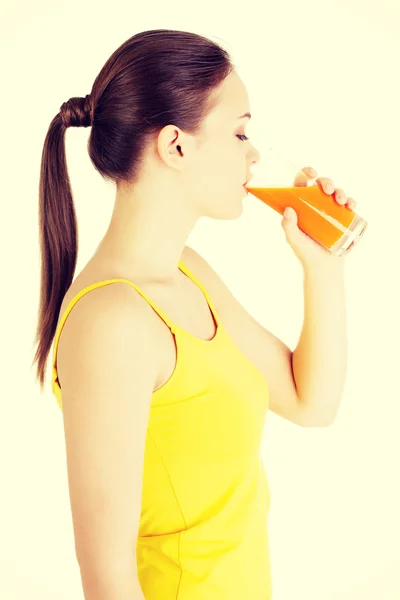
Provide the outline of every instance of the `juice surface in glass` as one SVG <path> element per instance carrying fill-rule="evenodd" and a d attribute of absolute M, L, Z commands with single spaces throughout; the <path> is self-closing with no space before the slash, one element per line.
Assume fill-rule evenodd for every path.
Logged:
<path fill-rule="evenodd" d="M 314 185 L 302 187 L 257 187 L 247 184 L 247 191 L 278 212 L 282 214 L 287 206 L 291 207 L 296 211 L 298 218 L 298 225 L 301 230 L 323 246 L 338 255 L 345 253 L 357 242 L 366 229 L 367 223 L 348 207 L 338 204 L 333 196 L 325 194 L 318 185 Z"/>

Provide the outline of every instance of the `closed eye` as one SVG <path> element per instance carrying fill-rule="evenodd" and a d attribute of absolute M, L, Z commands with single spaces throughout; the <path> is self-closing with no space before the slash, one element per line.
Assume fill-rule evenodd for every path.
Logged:
<path fill-rule="evenodd" d="M 250 139 L 245 135 L 237 135 L 238 138 L 242 141 L 247 141 Z"/>

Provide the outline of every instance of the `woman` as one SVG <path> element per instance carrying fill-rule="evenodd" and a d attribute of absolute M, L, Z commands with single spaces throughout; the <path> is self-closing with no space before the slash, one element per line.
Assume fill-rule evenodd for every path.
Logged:
<path fill-rule="evenodd" d="M 248 95 L 226 51 L 209 39 L 187 32 L 155 29 L 134 35 L 112 54 L 99 73 L 88 96 L 65 102 L 51 124 L 44 144 L 40 183 L 40 226 L 42 257 L 41 299 L 37 340 L 38 378 L 43 389 L 45 364 L 53 341 L 52 389 L 63 412 L 70 495 L 76 550 L 86 600 L 222 600 L 269 600 L 272 592 L 267 524 L 269 489 L 259 450 L 267 408 L 302 426 L 322 426 L 331 422 L 338 400 L 323 408 L 300 397 L 297 389 L 307 390 L 305 355 L 309 353 L 311 341 L 304 339 L 295 381 L 291 350 L 252 318 L 237 301 L 208 263 L 184 243 L 200 216 L 233 220 L 241 215 L 246 182 L 259 155 L 244 133 L 249 117 Z M 91 126 L 88 153 L 99 174 L 116 184 L 115 204 L 110 224 L 92 257 L 73 281 L 77 252 L 77 227 L 65 156 L 64 139 L 68 126 Z M 283 223 L 287 238 L 310 278 L 310 285 L 317 286 L 315 273 L 324 270 L 340 289 L 342 263 L 297 229 L 296 216 Z M 325 328 L 326 336 L 344 337 L 339 297 L 329 293 L 335 306 L 334 332 Z M 334 375 L 340 388 L 343 358 L 338 358 Z M 337 190 L 337 201 L 346 202 L 343 190 Z M 319 179 L 326 192 L 332 181 Z M 320 305 L 326 300 L 319 287 Z"/>

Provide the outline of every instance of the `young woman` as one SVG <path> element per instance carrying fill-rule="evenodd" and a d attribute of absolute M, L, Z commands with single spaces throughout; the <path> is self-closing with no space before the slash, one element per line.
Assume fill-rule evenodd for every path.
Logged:
<path fill-rule="evenodd" d="M 88 96 L 67 101 L 51 123 L 44 143 L 40 182 L 40 230 L 42 254 L 41 296 L 38 329 L 37 370 L 42 390 L 47 359 L 53 342 L 52 389 L 62 411 L 65 433 L 69 486 L 76 550 L 86 600 L 269 600 L 272 592 L 267 521 L 270 491 L 259 451 L 267 408 L 302 426 L 325 426 L 334 419 L 344 375 L 345 353 L 331 357 L 344 335 L 342 263 L 298 230 L 295 215 L 284 223 L 287 239 L 303 265 L 313 322 L 326 324 L 318 339 L 307 323 L 295 357 L 289 347 L 253 319 L 238 302 L 211 266 L 185 242 L 199 218 L 234 219 L 241 215 L 246 183 L 260 155 L 244 133 L 250 115 L 248 94 L 226 51 L 213 41 L 188 32 L 155 29 L 134 35 L 112 54 L 99 73 Z M 76 278 L 77 224 L 65 157 L 65 130 L 70 126 L 92 126 L 88 148 L 93 165 L 105 179 L 117 184 L 112 219 L 94 254 Z M 320 178 L 320 183 L 326 191 L 333 182 Z M 337 201 L 346 202 L 343 190 L 337 190 Z M 330 371 L 317 360 L 331 360 Z M 325 281 L 336 278 L 328 294 Z M 312 369 L 319 384 L 311 386 Z"/>

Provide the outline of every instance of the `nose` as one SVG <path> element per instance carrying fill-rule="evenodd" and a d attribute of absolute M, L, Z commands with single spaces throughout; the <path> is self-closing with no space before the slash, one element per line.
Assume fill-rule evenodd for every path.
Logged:
<path fill-rule="evenodd" d="M 249 173 L 249 177 L 247 182 L 254 177 L 254 173 L 252 173 L 252 168 L 256 165 L 257 165 L 260 160 L 260 154 L 257 149 L 254 146 L 253 149 L 250 154 L 251 159 L 249 163 L 248 164 L 247 172 Z"/>
<path fill-rule="evenodd" d="M 251 167 L 258 163 L 260 160 L 260 153 L 255 146 L 251 145 L 247 155 L 248 161 L 248 166 Z"/>
<path fill-rule="evenodd" d="M 252 164 L 252 166 L 256 164 L 260 161 L 260 152 L 254 147 L 253 146 L 252 159 L 251 166 Z"/>

